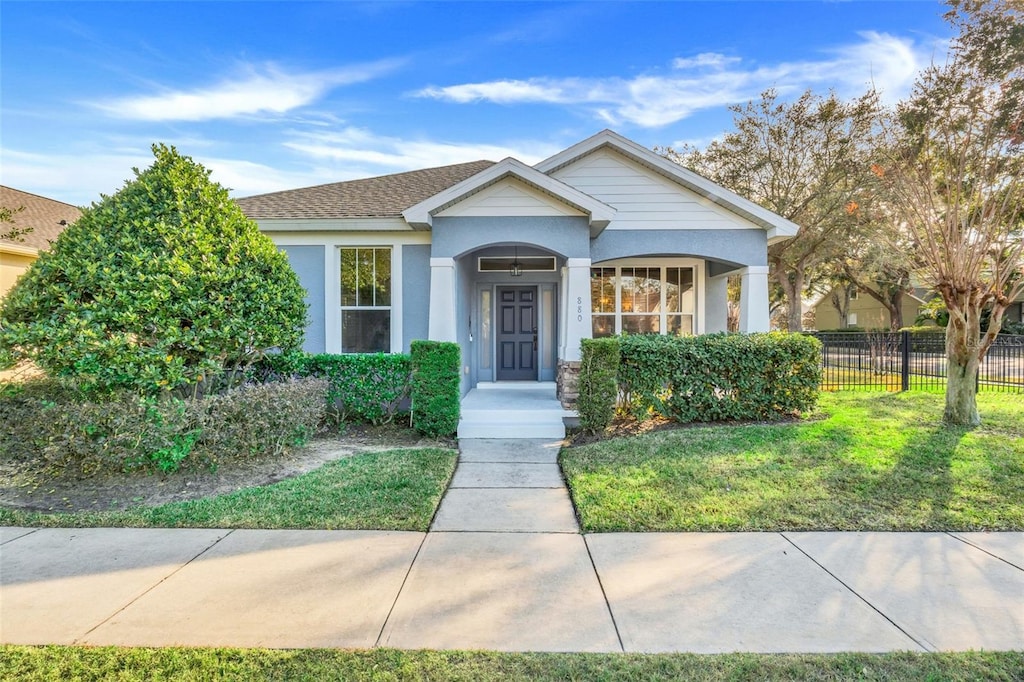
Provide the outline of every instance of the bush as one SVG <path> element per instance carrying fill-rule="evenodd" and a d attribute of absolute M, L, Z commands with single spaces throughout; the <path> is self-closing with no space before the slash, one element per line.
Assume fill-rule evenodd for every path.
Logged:
<path fill-rule="evenodd" d="M 270 348 L 293 349 L 300 347 L 305 327 L 305 293 L 284 254 L 245 216 L 220 185 L 209 181 L 209 171 L 172 148 L 154 145 L 155 162 L 119 191 L 87 208 L 77 222 L 62 232 L 50 251 L 41 254 L 0 305 L 0 346 L 18 359 L 31 359 L 53 376 L 72 377 L 88 392 L 109 392 L 122 388 L 153 395 L 179 389 L 180 395 L 222 371 L 245 367 Z"/>
<path fill-rule="evenodd" d="M 166 396 L 160 400 L 121 390 L 96 401 L 65 383 L 43 379 L 5 388 L 0 397 L 0 452 L 7 458 L 35 463 L 39 469 L 67 472 L 84 478 L 99 472 L 139 469 L 169 472 L 200 463 L 212 466 L 227 459 L 274 456 L 309 439 L 323 418 L 326 381 L 315 379 L 234 388 L 222 395 L 186 400 Z"/>
<path fill-rule="evenodd" d="M 254 366 L 251 374 L 258 382 L 285 377 L 318 377 L 328 381 L 327 400 L 328 415 L 336 422 L 352 420 L 367 422 L 377 425 L 391 422 L 401 411 L 409 396 L 411 388 L 411 360 L 408 354 L 348 354 L 344 355 L 293 353 L 268 356 Z"/>
<path fill-rule="evenodd" d="M 412 425 L 420 432 L 433 437 L 450 435 L 456 432 L 460 416 L 460 380 L 461 352 L 457 343 L 417 340 L 411 343 L 412 385 Z"/>
<path fill-rule="evenodd" d="M 653 412 L 680 422 L 729 420 L 763 420 L 792 415 L 811 409 L 816 404 L 820 382 L 820 342 L 812 337 L 798 334 L 771 333 L 767 334 L 717 334 L 693 337 L 626 336 L 621 340 L 622 366 L 620 381 L 634 416 L 642 417 Z"/>
<path fill-rule="evenodd" d="M 598 433 L 606 428 L 614 416 L 618 393 L 617 379 L 620 366 L 620 343 L 618 338 L 585 339 L 581 340 L 581 362 L 576 406 L 582 428 L 589 433 Z"/>

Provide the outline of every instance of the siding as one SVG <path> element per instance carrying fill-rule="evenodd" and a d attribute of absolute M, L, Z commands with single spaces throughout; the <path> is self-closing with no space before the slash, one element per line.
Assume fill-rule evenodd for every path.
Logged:
<path fill-rule="evenodd" d="M 618 213 L 607 229 L 612 230 L 647 229 L 762 229 L 729 212 L 681 186 L 613 151 L 601 149 L 555 172 L 554 177 L 616 208 Z"/>
<path fill-rule="evenodd" d="M 505 179 L 486 188 L 438 213 L 440 217 L 462 217 L 466 216 L 483 217 L 506 216 L 583 216 L 584 213 L 553 198 L 517 180 Z"/>

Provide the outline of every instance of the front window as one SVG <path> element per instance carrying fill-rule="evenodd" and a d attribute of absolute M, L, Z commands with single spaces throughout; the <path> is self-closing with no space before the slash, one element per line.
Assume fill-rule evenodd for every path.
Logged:
<path fill-rule="evenodd" d="M 390 352 L 391 338 L 391 248 L 359 247 L 361 248 L 341 248 L 341 332 L 343 353 L 361 353 Z"/>
<path fill-rule="evenodd" d="M 621 267 L 596 267 L 591 270 L 592 333 L 595 338 L 626 332 L 631 334 L 652 333 L 679 335 L 690 335 L 694 333 L 694 269 L 690 267 L 625 266 Z"/>

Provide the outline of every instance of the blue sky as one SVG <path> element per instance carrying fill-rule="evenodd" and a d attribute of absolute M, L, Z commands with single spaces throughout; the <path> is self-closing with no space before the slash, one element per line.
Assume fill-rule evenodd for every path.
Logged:
<path fill-rule="evenodd" d="M 213 169 L 213 177 L 239 196 L 485 158 L 497 161 L 509 155 L 531 164 L 606 127 L 649 147 L 705 143 L 731 127 L 728 105 L 754 99 L 768 86 L 794 97 L 807 88 L 853 98 L 873 81 L 890 102 L 906 94 L 918 69 L 943 57 L 951 31 L 941 18 L 945 6 L 935 1 L 803 2 L 383 2 L 4 2 L 0 16 L 0 183 L 83 206 L 118 189 L 136 167 L 150 164 L 150 144 L 165 141 Z"/>

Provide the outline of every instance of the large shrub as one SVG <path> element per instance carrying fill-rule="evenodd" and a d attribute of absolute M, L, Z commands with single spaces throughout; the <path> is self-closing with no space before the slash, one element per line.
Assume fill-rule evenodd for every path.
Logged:
<path fill-rule="evenodd" d="M 620 364 L 620 345 L 618 337 L 586 339 L 581 340 L 581 362 L 578 383 L 578 395 L 576 406 L 582 428 L 591 433 L 602 432 L 608 425 L 614 416 L 618 394 L 617 378 Z"/>
<path fill-rule="evenodd" d="M 400 413 L 410 394 L 411 386 L 411 360 L 409 354 L 346 354 L 342 355 L 322 354 L 291 353 L 269 355 L 253 367 L 252 376 L 261 382 L 288 376 L 323 378 L 329 382 L 327 397 L 328 414 L 337 422 L 351 420 L 378 424 L 389 423 Z"/>
<path fill-rule="evenodd" d="M 87 208 L 77 222 L 63 231 L 50 252 L 41 254 L 0 306 L 0 347 L 17 359 L 30 358 L 52 375 L 75 378 L 86 391 L 106 391 L 125 387 L 148 394 L 194 385 L 222 371 L 243 368 L 269 348 L 294 349 L 301 344 L 305 322 L 304 291 L 282 252 L 247 219 L 221 186 L 211 181 L 207 169 L 172 148 L 154 145 L 155 162 L 118 191 Z"/>
<path fill-rule="evenodd" d="M 624 394 L 629 397 L 630 407 L 636 416 L 654 413 L 679 421 L 760 420 L 788 416 L 811 409 L 816 404 L 820 383 L 820 342 L 811 337 L 797 334 L 771 333 L 767 334 L 716 334 L 694 337 L 627 336 L 621 339 L 622 359 L 620 378 Z"/>
<path fill-rule="evenodd" d="M 73 388 L 54 381 L 32 381 L 23 385 L 6 387 L 0 397 L 0 458 L 16 459 L 53 472 L 64 471 L 83 477 L 99 472 L 137 469 L 169 472 L 187 466 L 214 466 L 228 460 L 273 457 L 309 439 L 323 419 L 327 382 L 318 378 L 238 387 L 218 395 L 190 399 L 144 397 L 130 391 L 117 391 L 100 397 L 86 396 Z"/>
<path fill-rule="evenodd" d="M 412 381 L 412 424 L 419 432 L 432 436 L 445 436 L 454 433 L 457 429 L 460 416 L 460 377 L 461 355 L 458 343 L 418 340 L 411 343 Z"/>

